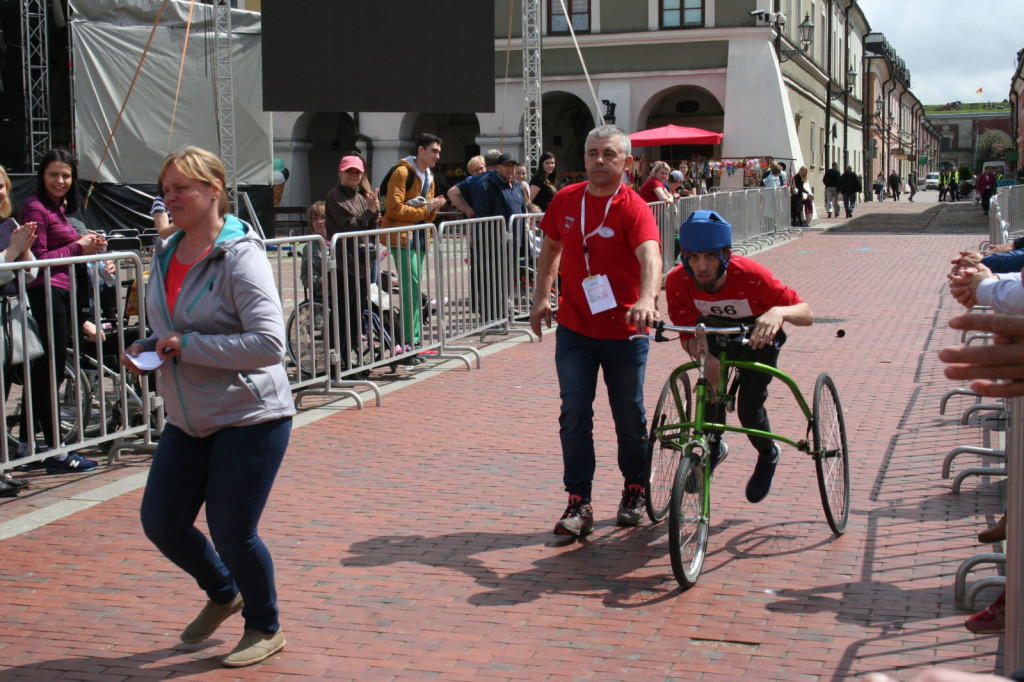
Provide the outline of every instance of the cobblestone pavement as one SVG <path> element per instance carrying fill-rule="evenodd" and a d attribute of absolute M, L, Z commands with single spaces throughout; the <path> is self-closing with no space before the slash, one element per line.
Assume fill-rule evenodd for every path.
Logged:
<path fill-rule="evenodd" d="M 201 646 L 180 644 L 177 634 L 204 602 L 202 593 L 146 541 L 136 520 L 147 460 L 140 456 L 80 477 L 34 477 L 35 488 L 0 505 L 0 577 L 5 605 L 0 620 L 0 680 L 302 679 L 581 680 L 844 680 L 881 670 L 905 680 L 934 663 L 980 672 L 1002 671 L 1002 639 L 970 635 L 961 625 L 969 614 L 953 598 L 953 576 L 961 560 L 982 550 L 974 535 L 1001 513 L 998 477 L 971 478 L 958 496 L 941 477 L 942 457 L 956 444 L 981 444 L 981 430 L 958 424 L 963 398 L 939 416 L 939 398 L 949 387 L 934 353 L 959 339 L 945 324 L 956 308 L 943 289 L 948 257 L 984 238 L 980 211 L 969 206 L 905 205 L 864 210 L 841 230 L 813 231 L 755 256 L 801 293 L 820 318 L 814 327 L 792 329 L 780 363 L 809 392 L 819 371 L 832 374 L 842 397 L 851 451 L 853 512 L 847 534 L 834 538 L 823 518 L 812 461 L 792 449 L 785 450 L 771 494 L 760 505 L 747 504 L 742 491 L 755 457 L 748 443 L 733 438 L 731 456 L 716 474 L 709 554 L 698 586 L 682 593 L 671 576 L 665 523 L 626 530 L 613 525 L 620 484 L 613 454 L 615 437 L 604 395 L 595 403 L 599 459 L 595 490 L 596 531 L 587 542 L 563 545 L 550 532 L 563 507 L 552 336 L 533 344 L 510 339 L 489 348 L 480 370 L 432 368 L 394 379 L 380 408 L 304 410 L 261 527 L 275 557 L 286 650 L 255 668 L 228 671 L 217 664 L 242 633 L 237 617 Z M 652 347 L 646 391 L 649 411 L 681 351 L 674 343 Z M 775 429 L 801 437 L 806 426 L 777 382 L 769 404 Z M 997 595 L 988 590 L 979 597 L 979 609 Z M 965 457 L 954 470 L 979 463 Z"/>

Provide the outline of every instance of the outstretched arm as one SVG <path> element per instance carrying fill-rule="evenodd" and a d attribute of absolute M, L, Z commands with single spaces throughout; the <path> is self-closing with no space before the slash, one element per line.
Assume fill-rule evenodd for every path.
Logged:
<path fill-rule="evenodd" d="M 810 326 L 814 321 L 814 315 L 808 303 L 802 302 L 793 305 L 783 306 L 774 306 L 758 317 L 750 341 L 751 348 L 756 350 L 771 343 L 784 322 L 788 322 L 797 326 Z"/>

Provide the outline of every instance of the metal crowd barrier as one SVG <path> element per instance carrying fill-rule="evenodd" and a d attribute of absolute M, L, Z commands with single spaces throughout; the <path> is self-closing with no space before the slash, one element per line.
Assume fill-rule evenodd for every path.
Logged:
<path fill-rule="evenodd" d="M 538 271 L 539 257 L 544 235 L 539 226 L 544 214 L 539 213 L 511 215 L 510 228 L 515 246 L 510 253 L 513 262 L 510 272 L 513 277 L 510 289 L 511 298 L 508 324 L 513 325 L 528 323 Z M 552 310 L 557 312 L 560 295 L 559 282 L 557 277 L 549 295 Z"/>
<path fill-rule="evenodd" d="M 662 242 L 663 272 L 666 273 L 673 268 L 678 260 L 678 232 L 680 224 L 696 210 L 715 210 L 731 223 L 733 228 L 733 249 L 742 253 L 752 248 L 760 248 L 800 232 L 790 227 L 790 191 L 788 187 L 747 189 L 728 192 L 715 192 L 698 196 L 684 197 L 671 204 L 664 202 L 654 202 L 649 204 L 659 226 Z"/>
<path fill-rule="evenodd" d="M 991 197 L 989 216 L 989 244 L 996 245 L 1006 243 L 1014 237 L 1024 232 L 1024 185 L 998 187 L 996 193 Z"/>
<path fill-rule="evenodd" d="M 1009 422 L 1005 440 L 1007 481 L 1007 536 L 1005 545 L 1006 563 L 1006 588 L 1005 671 L 1008 675 L 1024 666 L 1024 628 L 1021 623 L 1024 594 L 1024 538 L 1021 533 L 1024 528 L 1024 468 L 1021 461 L 1021 454 L 1024 450 L 1024 398 L 1016 397 L 1008 400 Z"/>
<path fill-rule="evenodd" d="M 316 235 L 267 240 L 286 317 L 290 380 L 299 404 L 306 395 L 350 397 L 362 408 L 357 389 L 373 390 L 377 405 L 382 404 L 382 392 L 369 376 L 371 370 L 388 367 L 393 370 L 412 359 L 459 359 L 472 368 L 471 354 L 480 365 L 480 355 L 476 348 L 451 345 L 458 336 L 458 285 L 444 286 L 446 267 L 460 246 L 453 240 L 446 240 L 433 224 L 336 233 L 329 244 Z M 392 246 L 403 237 L 418 248 Z M 322 274 L 317 285 L 315 272 Z"/>
<path fill-rule="evenodd" d="M 266 240 L 267 254 L 273 269 L 286 323 L 286 367 L 291 388 L 298 391 L 297 400 L 300 404 L 305 394 L 330 395 L 352 398 L 360 409 L 364 406 L 359 394 L 351 388 L 335 384 L 333 380 L 338 377 L 335 365 L 337 360 L 331 345 L 331 320 L 324 302 L 329 302 L 330 266 L 326 241 L 317 234 Z M 381 399 L 378 391 L 376 396 L 378 405 Z M 315 276 L 318 272 L 321 276 L 318 283 Z"/>
<path fill-rule="evenodd" d="M 69 301 L 70 333 L 68 339 L 47 338 L 42 359 L 16 366 L 0 368 L 0 379 L 5 389 L 0 399 L 5 421 L 5 436 L 0 442 L 0 469 L 41 460 L 50 456 L 96 446 L 107 451 L 109 462 L 125 449 L 154 450 L 154 437 L 163 426 L 162 401 L 151 393 L 148 378 L 138 379 L 119 363 L 125 348 L 146 330 L 144 304 L 129 314 L 126 295 L 134 283 L 139 301 L 145 301 L 145 287 L 141 255 L 130 251 L 28 262 L 0 263 L 0 272 L 16 272 L 18 316 L 27 331 L 25 313 L 28 309 L 26 272 L 36 267 L 46 293 L 45 311 L 33 310 L 33 317 L 53 329 L 53 302 L 52 269 L 69 265 L 70 291 Z M 56 447 L 48 449 L 40 444 L 43 434 L 36 430 L 32 396 L 32 372 L 47 371 L 50 416 L 58 430 Z M 60 376 L 50 359 L 58 344 L 67 344 L 66 363 Z M 114 262 L 110 285 L 99 274 L 99 262 Z M 99 331 L 93 344 L 79 333 L 87 322 Z M 18 441 L 28 443 L 28 456 L 17 458 Z M 77 293 L 90 302 L 90 310 L 80 310 Z M 129 318 L 137 316 L 137 325 L 128 326 Z M 85 266 L 85 275 L 76 266 Z"/>
<path fill-rule="evenodd" d="M 521 282 L 521 258 L 527 258 L 528 243 L 526 230 L 531 216 L 518 215 L 508 222 L 501 216 L 448 221 L 440 223 L 438 261 L 441 283 L 438 300 L 445 319 L 444 338 L 446 344 L 479 335 L 483 339 L 490 333 L 502 332 L 533 333 L 512 325 L 516 311 L 515 302 L 523 302 L 525 286 Z"/>

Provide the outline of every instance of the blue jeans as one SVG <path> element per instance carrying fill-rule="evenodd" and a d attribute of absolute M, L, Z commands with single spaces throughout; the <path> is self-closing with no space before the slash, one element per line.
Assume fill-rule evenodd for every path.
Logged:
<path fill-rule="evenodd" d="M 602 369 L 616 431 L 618 447 L 618 465 L 626 484 L 644 484 L 647 430 L 643 398 L 644 379 L 649 343 L 647 339 L 629 340 L 594 339 L 559 326 L 556 331 L 556 346 L 555 359 L 562 403 L 559 421 L 564 470 L 563 481 L 567 492 L 590 502 L 596 463 L 593 435 L 593 404 L 596 394 L 598 369 Z"/>
<path fill-rule="evenodd" d="M 844 194 L 843 198 L 845 205 L 845 210 L 848 217 L 852 215 L 856 205 L 857 194 Z"/>
<path fill-rule="evenodd" d="M 289 441 L 292 419 L 286 417 L 254 425 L 224 428 L 205 438 L 197 438 L 170 424 L 166 424 L 153 459 L 141 506 L 141 520 L 145 534 L 166 557 L 193 577 L 214 603 L 226 604 L 240 591 L 245 603 L 242 613 L 246 627 L 272 633 L 279 629 L 277 601 L 272 558 L 257 532 L 258 523 Z M 203 503 L 213 546 L 194 524 Z"/>

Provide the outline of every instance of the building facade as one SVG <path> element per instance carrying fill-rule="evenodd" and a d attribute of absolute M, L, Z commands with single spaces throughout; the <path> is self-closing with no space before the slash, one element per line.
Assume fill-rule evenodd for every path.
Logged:
<path fill-rule="evenodd" d="M 855 0 L 566 0 L 576 40 L 570 34 L 558 0 L 541 0 L 542 42 L 542 148 L 556 155 L 560 176 L 568 181 L 581 177 L 584 134 L 603 119 L 633 132 L 673 123 L 724 133 L 722 144 L 711 147 L 648 147 L 634 150 L 647 160 L 694 161 L 715 167 L 712 185 L 724 188 L 744 185 L 743 166 L 773 158 L 795 169 L 806 164 L 814 187 L 832 161 L 862 170 L 865 157 L 864 39 L 870 27 Z M 433 132 L 444 138 L 441 177 L 457 182 L 468 156 L 495 146 L 522 157 L 524 132 L 520 0 L 495 0 L 495 112 L 469 112 L 448 114 L 324 112 L 275 113 L 274 120 L 275 154 L 292 170 L 284 202 L 300 206 L 324 194 L 335 180 L 333 168 L 341 151 L 361 147 L 371 160 L 372 176 L 377 181 L 397 159 L 412 152 L 413 141 L 420 132 Z"/>
<path fill-rule="evenodd" d="M 867 154 L 863 168 L 864 175 L 873 183 L 879 174 L 887 178 L 894 171 L 905 183 L 913 173 L 922 181 L 927 173 L 938 169 L 937 155 L 939 148 L 939 136 L 933 124 L 926 118 L 924 106 L 911 90 L 911 74 L 903 61 L 881 33 L 870 33 L 865 38 L 865 72 L 867 76 L 865 95 L 869 110 L 867 117 L 869 124 L 865 132 Z"/>

